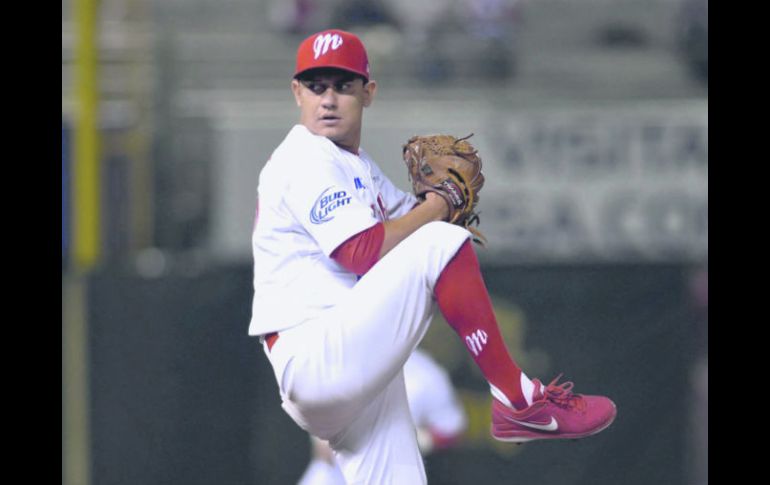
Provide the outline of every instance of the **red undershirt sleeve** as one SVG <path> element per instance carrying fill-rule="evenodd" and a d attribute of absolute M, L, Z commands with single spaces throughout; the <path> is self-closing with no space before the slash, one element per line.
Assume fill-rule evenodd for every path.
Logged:
<path fill-rule="evenodd" d="M 331 254 L 331 258 L 349 271 L 360 276 L 366 273 L 379 259 L 379 255 L 384 239 L 384 224 L 380 222 L 373 226 L 353 236 L 337 247 Z"/>

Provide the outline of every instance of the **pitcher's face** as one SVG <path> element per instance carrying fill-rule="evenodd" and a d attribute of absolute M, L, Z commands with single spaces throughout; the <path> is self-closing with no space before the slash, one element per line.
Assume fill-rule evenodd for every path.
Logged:
<path fill-rule="evenodd" d="M 323 69 L 299 79 L 292 80 L 292 90 L 300 112 L 300 122 L 314 134 L 326 137 L 339 146 L 353 152 L 357 152 L 360 142 L 364 108 L 371 105 L 376 89 L 376 83 L 371 80 L 367 83 L 360 77 L 346 71 L 335 69 Z"/>

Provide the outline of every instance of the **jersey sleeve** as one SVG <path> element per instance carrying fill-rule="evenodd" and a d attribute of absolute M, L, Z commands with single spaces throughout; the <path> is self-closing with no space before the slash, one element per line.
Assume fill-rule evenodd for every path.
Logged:
<path fill-rule="evenodd" d="M 288 185 L 284 199 L 290 211 L 302 227 L 317 243 L 326 256 L 330 256 L 334 249 L 352 236 L 374 225 L 379 221 L 373 216 L 372 209 L 359 199 L 355 191 L 354 183 L 342 168 L 329 161 L 318 161 L 310 171 L 292 179 Z"/>
<path fill-rule="evenodd" d="M 384 241 L 384 225 L 380 222 L 368 229 L 354 236 L 347 240 L 335 249 L 331 255 L 332 259 L 349 271 L 359 276 L 363 275 L 377 263 L 382 245 Z"/>

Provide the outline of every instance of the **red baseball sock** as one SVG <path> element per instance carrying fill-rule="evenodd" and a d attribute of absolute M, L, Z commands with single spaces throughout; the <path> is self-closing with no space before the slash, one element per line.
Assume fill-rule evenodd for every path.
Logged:
<path fill-rule="evenodd" d="M 515 408 L 520 410 L 529 406 L 521 390 L 521 370 L 511 357 L 498 327 L 491 300 L 482 277 L 478 260 L 469 240 L 467 240 L 444 269 L 437 282 L 434 293 L 441 311 L 448 323 L 463 340 L 476 363 L 489 383 L 501 391 Z"/>

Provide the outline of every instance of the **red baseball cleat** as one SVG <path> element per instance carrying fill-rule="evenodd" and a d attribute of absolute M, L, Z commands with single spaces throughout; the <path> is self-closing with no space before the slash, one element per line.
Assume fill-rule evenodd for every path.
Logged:
<path fill-rule="evenodd" d="M 520 443 L 542 439 L 578 439 L 596 434 L 608 427 L 616 417 L 617 412 L 615 404 L 608 398 L 601 396 L 589 396 L 571 393 L 573 382 L 567 382 L 557 385 L 561 373 L 545 388 L 538 379 L 532 379 L 535 385 L 533 404 L 520 411 L 515 411 L 493 397 L 491 435 L 499 441 Z"/>

